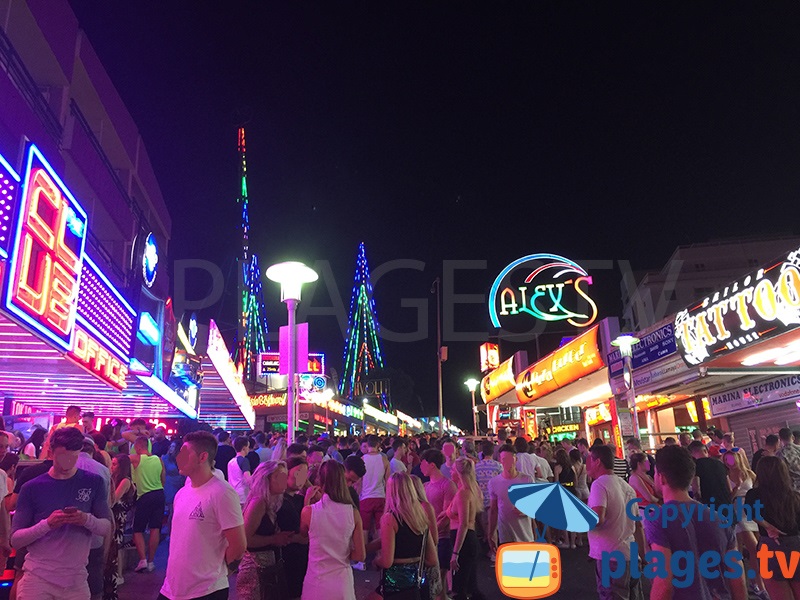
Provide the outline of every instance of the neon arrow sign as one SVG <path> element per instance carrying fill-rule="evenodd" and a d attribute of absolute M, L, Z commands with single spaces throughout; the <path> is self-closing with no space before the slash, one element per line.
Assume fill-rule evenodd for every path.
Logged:
<path fill-rule="evenodd" d="M 490 318 L 494 327 L 514 329 L 519 328 L 520 316 L 526 315 L 540 321 L 551 322 L 565 321 L 575 327 L 584 328 L 594 323 L 598 315 L 598 308 L 587 292 L 593 278 L 577 263 L 561 256 L 553 254 L 533 254 L 518 259 L 503 269 L 494 282 L 489 295 Z"/>

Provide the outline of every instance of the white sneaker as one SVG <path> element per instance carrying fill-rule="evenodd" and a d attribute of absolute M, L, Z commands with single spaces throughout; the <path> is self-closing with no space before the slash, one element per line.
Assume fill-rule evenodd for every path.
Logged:
<path fill-rule="evenodd" d="M 352 564 L 352 568 L 360 571 L 364 571 L 366 570 L 366 566 L 364 562 L 356 562 Z"/>
<path fill-rule="evenodd" d="M 138 562 L 138 563 L 134 570 L 136 571 L 134 572 L 143 572 L 148 569 L 148 564 L 146 560 L 147 559 L 143 559 Z"/>
<path fill-rule="evenodd" d="M 155 569 L 155 567 L 154 562 L 148 562 L 146 566 L 146 570 L 149 572 L 153 572 Z"/>

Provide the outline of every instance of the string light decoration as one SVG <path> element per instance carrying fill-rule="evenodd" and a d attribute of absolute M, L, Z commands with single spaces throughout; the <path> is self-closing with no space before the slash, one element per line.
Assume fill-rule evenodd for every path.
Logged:
<path fill-rule="evenodd" d="M 340 386 L 340 396 L 354 400 L 354 391 L 359 387 L 358 383 L 376 369 L 385 368 L 379 342 L 379 325 L 377 319 L 372 285 L 365 250 L 364 242 L 359 245 L 354 284 L 351 298 L 349 319 L 343 361 L 344 366 Z M 391 410 L 388 399 L 384 394 L 381 398 L 381 408 L 385 411 Z"/>
<path fill-rule="evenodd" d="M 256 362 L 260 353 L 269 349 L 267 341 L 267 322 L 263 296 L 261 273 L 257 254 L 250 254 L 249 243 L 250 224 L 249 219 L 249 200 L 248 195 L 245 132 L 244 126 L 238 129 L 238 148 L 240 163 L 240 174 L 241 188 L 237 203 L 241 205 L 242 256 L 238 259 L 241 296 L 238 333 L 235 342 L 235 364 L 242 373 L 246 381 L 253 381 L 256 376 Z"/>

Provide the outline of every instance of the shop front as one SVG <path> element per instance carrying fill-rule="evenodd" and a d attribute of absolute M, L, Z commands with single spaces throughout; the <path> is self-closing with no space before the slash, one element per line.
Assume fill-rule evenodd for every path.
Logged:
<path fill-rule="evenodd" d="M 800 415 L 795 404 L 797 378 L 800 374 L 800 248 L 771 263 L 753 271 L 676 314 L 674 324 L 678 351 L 686 365 L 699 371 L 706 381 L 721 382 L 707 392 L 712 416 L 720 419 L 724 429 L 737 433 L 737 442 L 750 453 L 763 444 L 763 439 L 767 434 L 784 426 L 800 425 Z"/>
<path fill-rule="evenodd" d="M 0 158 L 0 186 L 3 192 L 0 267 L 2 274 L 2 292 L 0 304 L 0 391 L 4 399 L 4 414 L 50 413 L 59 418 L 70 404 L 104 417 L 197 418 L 197 409 L 169 388 L 162 378 L 163 355 L 172 351 L 165 342 L 162 322 L 127 300 L 130 289 L 113 282 L 88 242 L 93 237 L 87 212 L 34 144 L 27 144 L 23 174 L 17 174 L 7 160 Z M 150 356 L 158 356 L 157 364 L 145 365 L 135 357 L 140 348 L 150 346 Z"/>
<path fill-rule="evenodd" d="M 362 409 L 327 395 L 319 394 L 317 398 L 310 402 L 300 402 L 298 428 L 309 434 L 318 434 L 327 432 L 332 435 L 341 436 L 353 435 L 360 431 L 364 422 L 364 413 Z M 256 428 L 265 431 L 287 432 L 287 395 L 284 391 L 254 395 L 249 398 L 256 415 Z"/>

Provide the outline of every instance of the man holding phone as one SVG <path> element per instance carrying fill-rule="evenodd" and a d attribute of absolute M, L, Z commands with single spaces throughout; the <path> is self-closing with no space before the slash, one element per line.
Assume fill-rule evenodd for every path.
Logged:
<path fill-rule="evenodd" d="M 52 432 L 49 443 L 53 464 L 49 471 L 29 481 L 21 488 L 12 527 L 11 543 L 16 548 L 26 546 L 28 550 L 23 569 L 24 573 L 17 587 L 17 600 L 88 600 L 90 596 L 87 568 L 92 535 L 104 536 L 110 533 L 112 517 L 102 477 L 77 468 L 76 464 L 83 445 L 84 435 L 75 427 L 65 427 Z"/>

